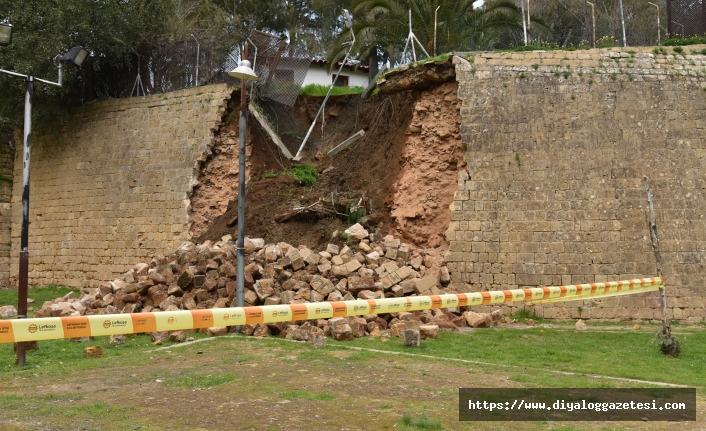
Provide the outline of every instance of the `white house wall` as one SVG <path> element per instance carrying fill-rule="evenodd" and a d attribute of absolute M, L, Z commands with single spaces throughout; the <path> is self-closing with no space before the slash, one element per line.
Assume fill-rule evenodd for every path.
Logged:
<path fill-rule="evenodd" d="M 305 86 L 313 83 L 327 86 L 331 84 L 334 75 L 327 73 L 325 66 L 314 65 L 309 68 L 303 84 Z M 341 72 L 340 76 L 344 76 L 348 77 L 349 86 L 354 86 L 367 87 L 369 74 L 361 72 L 355 72 L 345 68 Z"/>

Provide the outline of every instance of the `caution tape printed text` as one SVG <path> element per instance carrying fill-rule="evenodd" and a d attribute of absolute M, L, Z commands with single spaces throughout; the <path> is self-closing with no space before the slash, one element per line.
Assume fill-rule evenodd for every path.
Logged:
<path fill-rule="evenodd" d="M 143 313 L 0 320 L 0 343 L 137 333 L 194 329 L 218 326 L 225 326 L 307 320 L 358 315 L 391 313 L 439 308 L 497 304 L 520 301 L 529 301 L 536 303 L 586 299 L 659 290 L 663 282 L 659 277 L 610 282 L 456 294 L 449 294 L 348 301 L 206 309 L 200 310 L 153 312 Z"/>

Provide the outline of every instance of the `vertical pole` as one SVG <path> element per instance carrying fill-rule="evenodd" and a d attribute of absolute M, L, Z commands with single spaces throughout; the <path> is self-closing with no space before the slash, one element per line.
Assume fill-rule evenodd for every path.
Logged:
<path fill-rule="evenodd" d="M 656 7 L 657 15 L 657 31 L 658 41 L 658 45 L 661 45 L 660 26 L 660 11 L 659 6 L 654 3 L 650 2 L 647 3 L 649 4 Z"/>
<path fill-rule="evenodd" d="M 590 31 L 588 21 L 588 3 L 590 3 L 586 0 L 584 0 L 584 8 L 585 26 L 583 32 L 582 38 L 586 37 L 586 38 L 590 37 Z"/>
<path fill-rule="evenodd" d="M 593 6 L 591 6 L 591 15 L 593 18 L 593 46 L 595 49 L 596 45 L 596 8 Z"/>
<path fill-rule="evenodd" d="M 679 343 L 673 339 L 671 332 L 671 327 L 668 316 L 668 307 L 666 293 L 666 284 L 664 281 L 661 263 L 661 254 L 658 235 L 657 232 L 656 219 L 653 201 L 653 197 L 648 184 L 648 179 L 645 175 L 643 178 L 643 185 L 646 192 L 650 217 L 649 228 L 651 237 L 651 241 L 656 261 L 657 275 L 662 278 L 663 282 L 660 288 L 660 296 L 662 304 L 662 320 L 663 326 L 662 330 L 663 338 L 663 349 L 665 340 L 669 340 L 676 345 L 671 347 L 672 349 L 671 353 L 679 356 Z"/>
<path fill-rule="evenodd" d="M 595 8 L 594 3 L 588 2 L 587 3 L 591 5 L 592 13 L 593 36 L 593 48 L 596 48 L 596 35 L 595 16 Z"/>
<path fill-rule="evenodd" d="M 200 44 L 197 38 L 192 34 L 191 35 L 193 39 L 194 39 L 197 44 L 196 66 L 195 77 L 195 86 L 199 86 L 199 70 L 200 50 Z M 139 74 L 139 69 L 138 72 Z"/>
<path fill-rule="evenodd" d="M 620 7 L 621 21 L 622 27 L 623 43 L 623 47 L 627 47 L 626 41 L 625 22 L 624 18 L 623 5 L 623 1 L 619 0 Z"/>
<path fill-rule="evenodd" d="M 441 7 L 439 6 L 435 9 L 434 28 L 434 52 L 433 54 L 435 58 L 437 54 L 436 48 L 437 34 L 437 21 L 438 9 Z"/>
<path fill-rule="evenodd" d="M 415 47 L 414 48 L 414 43 L 412 27 L 411 16 L 412 16 L 411 11 L 411 7 L 409 10 L 409 38 L 410 40 L 413 57 L 413 61 L 415 62 L 417 61 Z"/>
<path fill-rule="evenodd" d="M 196 66 L 196 86 L 200 85 L 199 84 L 199 70 L 200 50 L 200 45 L 198 41 L 197 42 L 197 47 Z"/>
<path fill-rule="evenodd" d="M 658 45 L 661 45 L 661 38 L 660 19 L 660 15 L 659 6 L 657 6 L 657 21 L 658 39 Z"/>
<path fill-rule="evenodd" d="M 667 39 L 671 37 L 672 37 L 673 32 L 672 31 L 672 19 L 671 6 L 671 2 L 670 0 L 666 0 L 666 5 L 667 11 L 666 11 L 668 23 L 667 33 L 666 37 Z"/>
<path fill-rule="evenodd" d="M 521 6 L 522 19 L 524 36 L 524 44 L 526 47 L 528 43 L 527 36 L 527 32 L 526 21 L 525 10 L 524 3 L 525 5 L 525 0 L 520 0 Z"/>
<path fill-rule="evenodd" d="M 530 0 L 527 0 L 527 26 L 528 30 L 531 29 L 531 25 L 530 10 Z"/>
<path fill-rule="evenodd" d="M 240 130 L 239 155 L 238 224 L 237 255 L 236 292 L 236 307 L 244 307 L 244 248 L 245 200 L 245 175 L 246 165 L 245 161 L 246 155 L 246 97 L 245 93 L 246 89 L 246 80 L 241 78 L 241 101 L 239 122 Z M 243 59 L 248 59 L 248 44 L 246 40 L 244 44 L 244 52 Z M 242 326 L 236 326 L 236 333 L 242 333 Z"/>
<path fill-rule="evenodd" d="M 19 269 L 18 304 L 18 319 L 27 319 L 28 275 L 28 262 L 29 258 L 28 247 L 29 209 L 30 171 L 31 129 L 31 120 L 33 89 L 33 83 L 34 79 L 31 75 L 26 78 L 24 121 L 23 163 L 22 178 L 22 212 Z M 26 344 L 23 342 L 18 342 L 16 351 L 17 365 L 23 367 L 26 363 Z"/>

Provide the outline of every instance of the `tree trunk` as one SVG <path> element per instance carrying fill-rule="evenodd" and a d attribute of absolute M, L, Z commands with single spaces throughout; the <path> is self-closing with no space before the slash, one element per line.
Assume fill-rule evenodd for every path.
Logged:
<path fill-rule="evenodd" d="M 377 49 L 377 46 L 371 49 L 368 59 L 369 71 L 369 76 L 371 80 L 378 74 L 379 70 L 379 61 Z"/>

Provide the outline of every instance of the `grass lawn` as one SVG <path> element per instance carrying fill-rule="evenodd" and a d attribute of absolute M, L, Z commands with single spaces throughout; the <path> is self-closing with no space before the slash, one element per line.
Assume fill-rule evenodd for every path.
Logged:
<path fill-rule="evenodd" d="M 641 330 L 601 330 L 600 325 L 593 330 L 578 332 L 571 325 L 564 328 L 543 328 L 539 326 L 525 329 L 495 328 L 477 330 L 471 333 L 441 332 L 438 341 L 423 343 L 416 353 L 443 358 L 460 359 L 513 366 L 514 375 L 510 378 L 530 386 L 540 386 L 545 383 L 534 378 L 534 371 L 551 369 L 571 372 L 586 373 L 681 384 L 702 388 L 706 387 L 706 332 L 702 326 L 674 330 L 683 350 L 680 359 L 665 358 L 653 342 L 656 333 L 662 326 L 645 324 Z M 401 343 L 392 341 L 385 343 L 365 338 L 360 338 L 349 342 L 328 341 L 330 345 L 359 347 L 408 353 Z"/>
<path fill-rule="evenodd" d="M 680 359 L 664 358 L 653 339 L 660 326 L 646 323 L 637 331 L 631 325 L 588 321 L 588 331 L 575 331 L 572 321 L 563 323 L 537 319 L 537 327 L 520 325 L 460 332 L 441 332 L 439 340 L 423 340 L 419 349 L 405 349 L 400 338 L 379 339 L 363 338 L 344 343 L 329 339 L 327 347 L 315 351 L 308 345 L 272 337 L 261 339 L 237 336 L 210 338 L 194 332 L 195 344 L 154 346 L 147 335 L 128 336 L 125 345 L 111 346 L 105 336 L 84 344 L 65 340 L 41 341 L 38 350 L 28 352 L 26 367 L 16 368 L 12 344 L 0 344 L 0 429 L 14 431 L 44 429 L 124 430 L 129 429 L 222 429 L 288 431 L 337 429 L 406 431 L 427 430 L 609 431 L 627 428 L 646 431 L 672 429 L 667 423 L 615 422 L 458 422 L 458 387 L 650 387 L 659 382 L 697 387 L 697 422 L 678 424 L 680 431 L 704 429 L 706 373 L 706 328 L 702 325 L 674 325 L 674 332 L 683 349 Z M 34 307 L 70 292 L 71 288 L 53 286 L 29 289 Z M 102 359 L 83 359 L 83 349 L 88 346 L 101 345 L 106 353 Z M 16 304 L 16 291 L 0 291 L 0 305 Z"/>
<path fill-rule="evenodd" d="M 684 356 L 680 359 L 663 358 L 656 345 L 649 344 L 657 325 L 639 331 L 594 327 L 589 323 L 589 331 L 577 332 L 571 327 L 496 328 L 464 333 L 442 332 L 439 340 L 423 340 L 420 349 L 403 349 L 401 339 L 359 339 L 346 343 L 333 341 L 318 351 L 305 344 L 276 338 L 257 339 L 250 337 L 232 336 L 209 339 L 195 333 L 196 344 L 153 346 L 146 335 L 130 336 L 124 345 L 110 347 L 105 336 L 88 343 L 59 340 L 40 342 L 40 350 L 28 352 L 28 366 L 16 368 L 11 344 L 0 345 L 0 430 L 59 429 L 123 430 L 128 429 L 220 429 L 289 431 L 341 429 L 356 430 L 484 430 L 554 431 L 663 430 L 666 423 L 611 422 L 458 422 L 458 387 L 648 387 L 654 385 L 593 377 L 585 373 L 685 384 L 698 387 L 698 422 L 678 424 L 681 431 L 703 429 L 705 372 L 704 350 L 706 331 L 703 327 L 680 327 L 677 334 Z M 83 359 L 83 348 L 89 345 L 102 345 L 106 355 L 101 359 Z M 552 373 L 552 368 L 577 372 L 571 375 Z"/>
<path fill-rule="evenodd" d="M 317 84 L 312 83 L 302 87 L 299 94 L 305 96 L 325 96 L 329 90 L 329 86 Z M 331 93 L 331 96 L 351 95 L 358 95 L 362 94 L 365 89 L 362 87 L 334 86 Z"/>

